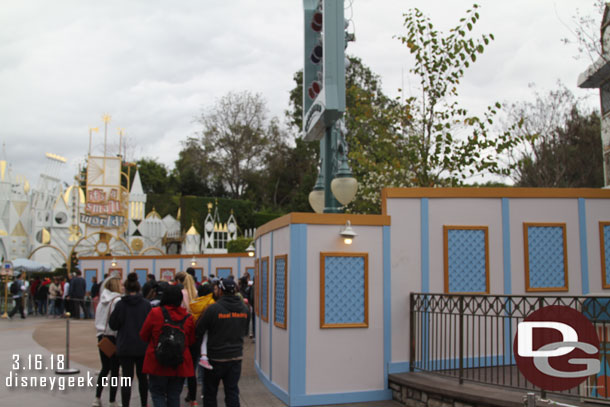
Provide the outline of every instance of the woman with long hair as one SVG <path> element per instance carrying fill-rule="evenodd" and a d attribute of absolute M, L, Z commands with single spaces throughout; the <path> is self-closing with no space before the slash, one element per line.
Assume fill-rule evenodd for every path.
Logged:
<path fill-rule="evenodd" d="M 183 288 L 182 289 L 183 298 L 181 306 L 186 309 L 187 312 L 192 315 L 191 302 L 197 298 L 197 289 L 194 280 L 190 274 L 186 272 L 178 272 L 175 278 L 177 283 L 181 284 Z M 196 399 L 197 384 L 196 375 L 196 369 L 193 370 L 193 375 L 188 377 L 187 380 L 188 393 L 185 400 L 189 406 L 193 406 L 197 404 Z M 199 352 L 200 346 L 193 344 L 190 349 L 193 363 L 193 366 L 197 367 L 197 362 L 199 359 Z"/>
<path fill-rule="evenodd" d="M 151 309 L 151 303 L 141 296 L 137 273 L 132 272 L 128 274 L 124 284 L 126 294 L 117 304 L 111 315 L 109 323 L 111 328 L 117 330 L 117 353 L 122 371 L 122 378 L 129 377 L 131 380 L 134 376 L 134 366 L 138 379 L 140 400 L 143 407 L 147 407 L 148 387 L 147 375 L 143 373 L 144 358 L 146 351 L 147 345 L 139 336 L 140 331 Z M 129 407 L 131 395 L 131 385 L 121 387 L 122 407 Z"/>
<path fill-rule="evenodd" d="M 198 297 L 197 293 L 197 289 L 194 281 L 191 275 L 185 272 L 178 272 L 175 277 L 176 282 L 182 285 L 182 289 L 183 299 L 181 306 L 186 309 L 188 313 L 191 313 L 190 306 L 191 301 Z"/>
<path fill-rule="evenodd" d="M 110 328 L 108 322 L 111 314 L 121 296 L 121 283 L 119 278 L 113 277 L 109 277 L 102 283 L 100 301 L 95 318 L 95 325 L 97 333 L 98 343 L 105 337 L 116 343 L 116 331 Z M 92 404 L 93 407 L 97 407 L 101 406 L 101 396 L 103 388 L 102 383 L 103 379 L 110 373 L 111 377 L 110 384 L 110 398 L 109 396 L 110 407 L 116 407 L 117 405 L 115 400 L 118 388 L 116 384 L 118 382 L 119 370 L 119 360 L 116 353 L 109 357 L 100 348 L 99 353 L 102 366 L 98 376 L 95 398 Z"/>

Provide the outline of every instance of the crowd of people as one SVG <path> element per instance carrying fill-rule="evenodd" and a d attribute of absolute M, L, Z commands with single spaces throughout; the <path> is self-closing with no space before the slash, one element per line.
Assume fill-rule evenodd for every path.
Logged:
<path fill-rule="evenodd" d="M 56 276 L 43 278 L 37 277 L 28 280 L 25 273 L 19 274 L 9 286 L 10 294 L 14 302 L 14 306 L 8 317 L 13 318 L 18 311 L 23 320 L 28 315 L 48 316 L 50 318 L 59 318 L 69 314 L 77 320 L 82 316 L 86 319 L 92 316 L 92 297 L 96 296 L 99 291 L 99 285 L 95 276 L 89 293 L 86 288 L 86 282 L 80 270 L 76 270 L 69 278 Z"/>
<path fill-rule="evenodd" d="M 173 281 L 156 281 L 153 274 L 148 275 L 146 283 L 141 287 L 136 273 L 130 273 L 123 283 L 119 276 L 108 275 L 99 285 L 98 295 L 92 299 L 95 305 L 95 321 L 101 365 L 93 406 L 101 406 L 103 389 L 101 384 L 104 377 L 137 377 L 141 406 L 146 406 L 149 392 L 155 407 L 178 407 L 185 380 L 187 385 L 186 401 L 189 406 L 197 406 L 197 377 L 203 382 L 203 407 L 217 406 L 218 383 L 223 382 L 226 407 L 240 406 L 238 385 L 243 355 L 243 337 L 248 335 L 254 289 L 247 272 L 237 281 L 231 276 L 221 279 L 204 277 L 200 283 L 196 280 L 194 270 L 190 268 L 183 272 L 177 273 Z M 120 389 L 122 407 L 129 407 L 132 389 L 126 385 Z M 118 388 L 109 386 L 109 406 L 117 406 Z"/>

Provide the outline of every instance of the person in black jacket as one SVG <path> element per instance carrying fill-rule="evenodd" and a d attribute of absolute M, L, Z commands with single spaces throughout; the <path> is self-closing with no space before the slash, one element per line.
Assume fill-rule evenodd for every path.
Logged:
<path fill-rule="evenodd" d="M 236 296 L 237 286 L 233 279 L 225 278 L 219 282 L 220 294 L 218 301 L 209 307 L 197 322 L 196 331 L 197 342 L 201 341 L 204 334 L 208 332 L 207 354 L 213 369 L 205 371 L 203 389 L 204 407 L 215 407 L 217 403 L 216 399 L 219 384 L 222 379 L 225 393 L 225 406 L 230 407 L 240 407 L 238 382 L 241 374 L 241 367 L 243 355 L 243 336 L 247 326 L 249 311 L 240 297 Z"/>
<path fill-rule="evenodd" d="M 84 298 L 86 294 L 86 281 L 82 276 L 82 272 L 78 269 L 76 269 L 74 277 L 70 281 L 68 296 L 71 304 L 72 317 L 75 319 L 80 319 L 80 309 L 82 308 L 84 314 L 84 318 L 86 319 L 90 318 L 89 310 L 85 305 Z"/>
<path fill-rule="evenodd" d="M 142 288 L 142 293 L 143 297 L 148 299 L 151 291 L 155 286 L 157 282 L 154 274 L 147 274 L 146 278 L 146 282 L 144 284 Z"/>
<path fill-rule="evenodd" d="M 110 317 L 109 324 L 110 328 L 117 331 L 117 353 L 122 371 L 122 377 L 134 377 L 134 365 L 138 379 L 141 406 L 147 406 L 148 388 L 147 376 L 142 372 L 145 354 L 148 344 L 141 340 L 139 333 L 151 309 L 151 305 L 140 293 L 140 286 L 136 273 L 130 273 L 124 283 L 126 294 L 116 305 Z M 121 386 L 122 407 L 129 407 L 131 392 L 131 386 Z"/>

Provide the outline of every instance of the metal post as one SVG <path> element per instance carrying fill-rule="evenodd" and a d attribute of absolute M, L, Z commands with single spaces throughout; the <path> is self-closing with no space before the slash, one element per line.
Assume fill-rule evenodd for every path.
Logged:
<path fill-rule="evenodd" d="M 415 322 L 414 324 L 415 317 L 415 313 L 414 309 L 415 305 L 414 293 L 410 293 L 410 317 L 409 324 L 410 344 L 409 369 L 412 373 L 414 371 L 415 355 L 415 348 L 416 350 L 415 341 Z"/>
<path fill-rule="evenodd" d="M 331 126 L 326 128 L 326 134 L 321 143 L 323 146 L 324 155 L 323 166 L 324 175 L 325 203 L 324 213 L 338 213 L 342 212 L 341 205 L 334 196 L 331 189 L 331 183 L 335 176 L 336 156 L 336 152 L 337 136 L 334 124 Z"/>
<path fill-rule="evenodd" d="M 68 312 L 66 312 L 66 351 L 65 356 L 66 354 L 65 366 L 67 366 L 63 369 L 58 369 L 54 372 L 61 375 L 76 374 L 80 373 L 80 370 L 75 368 L 70 368 L 69 341 L 70 343 L 70 320 L 71 314 Z"/>
<path fill-rule="evenodd" d="M 526 407 L 536 407 L 536 397 L 535 393 L 529 392 L 528 391 L 526 398 Z"/>

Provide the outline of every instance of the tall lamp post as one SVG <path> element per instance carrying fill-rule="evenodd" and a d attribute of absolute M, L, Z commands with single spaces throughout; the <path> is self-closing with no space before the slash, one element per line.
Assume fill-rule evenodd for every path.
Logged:
<path fill-rule="evenodd" d="M 304 12 L 304 27 L 305 33 L 303 87 L 303 134 L 306 141 L 320 141 L 320 170 L 316 184 L 309 196 L 310 204 L 316 213 L 336 213 L 343 212 L 343 207 L 353 200 L 356 194 L 358 185 L 349 168 L 347 155 L 348 149 L 345 137 L 347 133 L 343 118 L 345 110 L 345 49 L 347 42 L 353 40 L 354 36 L 346 32 L 347 25 L 344 16 L 344 0 L 303 0 Z"/>
<path fill-rule="evenodd" d="M 9 283 L 11 280 L 13 268 L 12 270 L 12 264 L 9 262 L 7 262 L 2 265 L 2 269 L 0 272 L 2 279 L 3 284 L 4 282 L 4 297 L 5 303 L 4 312 L 1 316 L 1 318 L 8 319 L 8 305 Z"/>

